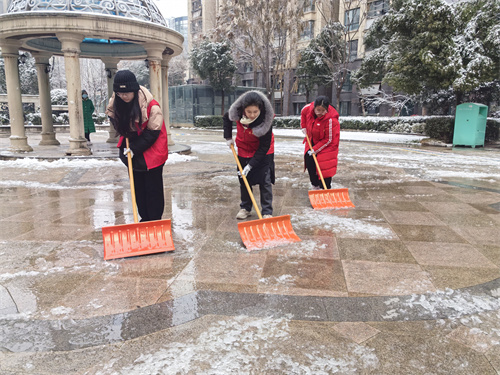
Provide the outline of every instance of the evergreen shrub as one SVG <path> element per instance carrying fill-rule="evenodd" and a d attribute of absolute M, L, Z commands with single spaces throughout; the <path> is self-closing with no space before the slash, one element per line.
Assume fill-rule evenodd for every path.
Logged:
<path fill-rule="evenodd" d="M 442 141 L 446 143 L 452 143 L 453 139 L 454 123 L 454 118 L 451 116 L 443 116 L 437 117 L 429 117 L 425 123 L 425 134 L 431 138 L 436 139 Z"/>
<path fill-rule="evenodd" d="M 204 128 L 217 128 L 222 129 L 223 127 L 223 120 L 221 115 L 214 115 L 210 116 L 206 115 L 208 116 L 196 116 L 194 121 L 194 125 L 195 127 Z"/>

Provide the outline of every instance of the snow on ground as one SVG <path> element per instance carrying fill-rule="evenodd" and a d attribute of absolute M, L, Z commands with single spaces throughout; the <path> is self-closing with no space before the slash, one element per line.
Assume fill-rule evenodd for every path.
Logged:
<path fill-rule="evenodd" d="M 374 132 L 364 132 L 344 131 L 340 130 L 340 141 L 359 141 L 383 143 L 395 143 L 400 144 L 415 143 L 419 143 L 422 139 L 427 138 L 426 136 L 403 134 L 380 133 Z M 304 138 L 300 129 L 273 129 L 273 132 L 276 136 Z"/>
<path fill-rule="evenodd" d="M 63 158 L 52 161 L 42 160 L 31 158 L 19 158 L 21 159 L 9 160 L 0 160 L 0 169 L 8 168 L 23 169 L 28 169 L 36 171 L 43 171 L 51 169 L 66 168 L 91 169 L 116 167 L 124 165 L 117 159 L 113 160 L 101 159 L 67 159 Z"/>
<path fill-rule="evenodd" d="M 448 289 L 420 295 L 413 294 L 410 299 L 402 302 L 398 299 L 391 299 L 386 302 L 387 306 L 395 308 L 391 312 L 392 317 L 404 316 L 409 316 L 409 314 L 414 308 L 418 308 L 423 316 L 429 316 L 436 319 L 445 314 L 449 320 L 456 320 L 470 315 L 485 312 L 500 310 L 500 298 L 486 295 L 473 295 L 467 291 L 457 290 Z"/>
<path fill-rule="evenodd" d="M 113 184 L 95 185 L 78 185 L 72 186 L 62 185 L 54 183 L 41 183 L 33 181 L 9 180 L 7 181 L 0 181 L 0 187 L 21 187 L 31 189 L 56 190 L 80 189 L 93 190 L 110 190 L 123 189 L 123 186 Z"/>
<path fill-rule="evenodd" d="M 348 232 L 354 234 L 366 234 L 369 238 L 386 239 L 392 239 L 396 237 L 396 235 L 390 228 L 379 226 L 360 220 L 335 216 L 332 210 L 315 210 L 309 209 L 309 210 L 293 215 L 292 222 L 294 228 L 319 228 L 336 233 Z"/>
<path fill-rule="evenodd" d="M 99 375 L 115 373 L 131 375 L 138 374 L 185 374 L 189 373 L 204 374 L 255 374 L 256 365 L 262 373 L 314 374 L 329 374 L 333 373 L 356 374 L 361 369 L 368 370 L 377 368 L 380 362 L 372 349 L 352 343 L 332 344 L 331 351 L 326 351 L 323 344 L 310 342 L 307 352 L 300 353 L 300 359 L 287 353 L 296 349 L 289 319 L 255 318 L 241 316 L 210 323 L 202 333 L 186 339 L 167 340 L 161 349 L 153 351 L 146 348 L 132 363 L 117 370 L 115 358 L 103 366 L 103 370 L 95 372 Z M 343 346 L 336 352 L 335 345 Z"/>

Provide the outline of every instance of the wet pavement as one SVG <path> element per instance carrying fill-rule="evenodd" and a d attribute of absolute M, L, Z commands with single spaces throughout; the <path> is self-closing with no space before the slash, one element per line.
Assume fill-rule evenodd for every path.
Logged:
<path fill-rule="evenodd" d="M 355 209 L 313 210 L 308 199 L 309 182 L 302 163 L 302 140 L 299 133 L 276 131 L 276 183 L 274 187 L 274 216 L 290 215 L 292 225 L 301 242 L 249 252 L 242 243 L 235 217 L 239 207 L 239 190 L 233 157 L 218 131 L 173 128 L 171 133 L 176 144 L 164 170 L 166 205 L 163 219 L 172 219 L 173 252 L 104 261 L 101 227 L 133 223 L 127 173 L 104 131 L 92 134 L 94 156 L 63 158 L 68 145 L 68 133 L 57 134 L 61 146 L 38 146 L 40 135 L 28 134 L 34 153 L 13 154 L 8 151 L 9 138 L 0 139 L 0 374 L 495 374 L 500 373 L 500 149 L 486 149 L 421 147 L 417 144 L 350 141 L 347 132 L 342 135 L 338 171 L 331 188 L 347 188 Z"/>

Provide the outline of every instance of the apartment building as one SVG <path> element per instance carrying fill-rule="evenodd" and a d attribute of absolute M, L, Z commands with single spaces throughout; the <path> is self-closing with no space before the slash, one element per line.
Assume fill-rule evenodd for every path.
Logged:
<path fill-rule="evenodd" d="M 355 70 L 359 68 L 363 59 L 370 51 L 366 50 L 363 41 L 363 37 L 369 29 L 377 17 L 380 17 L 388 11 L 390 4 L 390 0 L 369 0 L 367 1 L 351 0 L 349 1 L 340 1 L 339 6 L 339 21 L 345 26 L 348 33 L 347 39 L 349 55 L 349 59 L 348 70 Z M 358 88 L 350 81 L 350 72 L 348 72 L 345 82 L 341 89 L 339 101 L 340 103 L 338 110 L 340 115 L 346 116 L 351 115 L 355 116 L 364 114 L 371 115 L 389 115 L 390 109 L 386 106 L 368 106 L 363 104 L 369 99 L 376 95 L 380 88 L 380 83 L 375 83 L 371 87 L 363 89 Z M 336 102 L 337 96 L 335 90 L 332 91 L 332 101 Z M 384 86 L 384 90 L 389 93 L 391 92 L 389 87 Z"/>
<path fill-rule="evenodd" d="M 188 53 L 195 44 L 199 43 L 208 32 L 216 26 L 217 12 L 219 8 L 219 0 L 188 0 Z M 187 76 L 188 76 L 188 83 L 194 84 L 197 83 L 201 83 L 201 81 L 192 70 L 189 65 Z"/>
<path fill-rule="evenodd" d="M 297 115 L 306 103 L 305 89 L 296 75 L 295 71 L 301 52 L 321 31 L 330 20 L 337 21 L 343 24 L 348 29 L 349 59 L 348 68 L 353 71 L 359 67 L 366 52 L 363 43 L 363 36 L 377 17 L 384 14 L 389 7 L 390 0 L 338 0 L 324 1 L 306 0 L 304 4 L 304 13 L 303 17 L 304 27 L 299 41 L 293 49 L 296 53 L 291 58 L 291 67 L 282 76 L 270 77 L 275 90 L 276 105 L 275 110 L 278 115 Z M 221 0 L 188 0 L 188 8 L 189 30 L 188 43 L 189 49 L 206 35 L 215 26 Z M 362 98 L 370 96 L 378 88 L 378 84 L 368 89 L 359 90 L 352 84 L 348 73 L 347 79 L 341 90 L 339 111 L 343 116 L 367 114 L 387 114 L 385 108 L 362 108 Z M 260 72 L 254 71 L 251 62 L 240 62 L 237 74 L 237 85 L 247 87 L 265 87 L 264 78 Z M 320 94 L 329 96 L 335 104 L 337 97 L 336 90 L 330 86 L 318 87 L 317 92 L 310 93 L 309 100 Z M 191 71 L 189 77 L 189 83 L 202 83 Z"/>

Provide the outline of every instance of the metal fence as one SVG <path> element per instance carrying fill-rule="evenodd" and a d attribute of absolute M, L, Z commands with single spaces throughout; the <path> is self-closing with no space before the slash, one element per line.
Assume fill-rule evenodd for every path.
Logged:
<path fill-rule="evenodd" d="M 215 91 L 211 86 L 205 85 L 182 85 L 169 87 L 169 112 L 171 124 L 193 124 L 195 116 L 208 115 L 221 115 L 222 107 L 222 96 L 220 91 Z M 241 95 L 245 92 L 252 90 L 264 91 L 262 88 L 242 87 L 236 87 L 228 92 L 225 92 L 224 111 L 227 111 L 232 103 Z"/>

